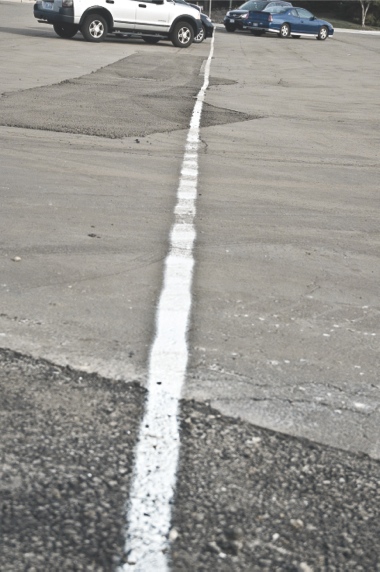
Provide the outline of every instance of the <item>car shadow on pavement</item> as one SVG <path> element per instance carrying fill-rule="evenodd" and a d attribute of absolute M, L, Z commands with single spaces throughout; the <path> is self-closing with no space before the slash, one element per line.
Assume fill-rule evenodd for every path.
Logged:
<path fill-rule="evenodd" d="M 55 34 L 53 28 L 51 27 L 44 30 L 39 27 L 27 29 L 23 28 L 22 29 L 2 27 L 0 25 L 0 33 L 6 33 L 14 35 L 18 35 L 28 37 L 34 37 L 54 39 L 58 41 L 62 41 L 66 42 L 69 40 L 61 38 Z M 143 41 L 141 37 L 136 36 L 134 37 L 126 34 L 121 37 L 109 36 L 101 43 L 123 43 L 128 41 L 128 44 L 145 45 L 143 46 L 150 47 Z M 159 47 L 166 47 L 173 48 L 172 44 L 168 39 L 164 39 L 159 43 Z M 70 41 L 78 41 L 83 42 L 85 41 L 79 30 L 77 35 L 70 39 Z M 157 45 L 155 45 L 156 49 Z"/>

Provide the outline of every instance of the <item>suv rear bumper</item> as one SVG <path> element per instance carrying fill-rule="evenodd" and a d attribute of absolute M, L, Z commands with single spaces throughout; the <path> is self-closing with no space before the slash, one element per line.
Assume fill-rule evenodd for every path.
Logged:
<path fill-rule="evenodd" d="M 60 8 L 58 12 L 50 10 L 44 10 L 40 8 L 37 2 L 34 6 L 34 17 L 38 20 L 45 22 L 50 23 L 74 24 L 74 16 L 72 7 L 64 8 Z"/>

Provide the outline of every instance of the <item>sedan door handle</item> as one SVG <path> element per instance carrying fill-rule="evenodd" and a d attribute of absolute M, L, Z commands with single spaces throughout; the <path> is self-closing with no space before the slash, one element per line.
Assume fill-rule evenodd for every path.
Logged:
<path fill-rule="evenodd" d="M 139 4 L 138 6 L 142 8 L 146 8 L 147 6 L 144 4 Z"/>
<path fill-rule="evenodd" d="M 106 0 L 106 3 L 113 4 L 114 4 L 114 0 Z"/>

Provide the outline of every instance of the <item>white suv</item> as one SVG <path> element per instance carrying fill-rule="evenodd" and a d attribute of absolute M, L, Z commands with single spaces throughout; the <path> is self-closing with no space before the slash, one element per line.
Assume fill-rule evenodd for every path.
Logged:
<path fill-rule="evenodd" d="M 177 47 L 184 48 L 189 47 L 202 28 L 200 11 L 186 4 L 178 3 L 173 0 L 99 0 L 94 4 L 94 0 L 38 0 L 34 6 L 34 15 L 38 22 L 52 24 L 56 33 L 62 38 L 72 38 L 80 30 L 85 40 L 93 42 L 101 42 L 108 33 L 133 35 L 138 34 L 145 42 L 153 44 L 163 39 L 169 40 Z"/>

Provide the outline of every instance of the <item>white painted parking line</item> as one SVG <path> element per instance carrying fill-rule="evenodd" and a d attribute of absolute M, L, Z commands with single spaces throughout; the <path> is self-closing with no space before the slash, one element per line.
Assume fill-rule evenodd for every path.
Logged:
<path fill-rule="evenodd" d="M 167 554 L 169 546 L 169 536 L 171 517 L 171 505 L 174 494 L 180 442 L 178 420 L 178 407 L 186 372 L 188 357 L 187 334 L 191 308 L 191 292 L 194 261 L 193 247 L 196 234 L 194 224 L 198 174 L 198 156 L 200 121 L 205 93 L 209 83 L 209 75 L 214 46 L 214 38 L 212 38 L 210 51 L 205 68 L 203 85 L 198 94 L 190 123 L 180 177 L 175 210 L 175 223 L 171 231 L 169 252 L 165 262 L 164 280 L 156 317 L 156 336 L 151 349 L 148 378 L 148 396 L 136 451 L 135 464 L 127 516 L 128 523 L 126 545 L 128 561 L 120 570 L 133 570 L 137 572 L 163 572 L 168 570 Z"/>
<path fill-rule="evenodd" d="M 334 32 L 336 32 L 341 33 L 339 32 L 346 33 L 356 34 L 375 35 L 380 35 L 380 31 L 364 30 L 354 29 L 334 28 Z"/>

